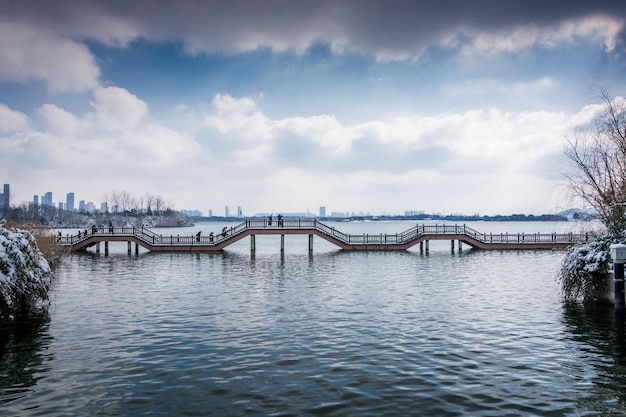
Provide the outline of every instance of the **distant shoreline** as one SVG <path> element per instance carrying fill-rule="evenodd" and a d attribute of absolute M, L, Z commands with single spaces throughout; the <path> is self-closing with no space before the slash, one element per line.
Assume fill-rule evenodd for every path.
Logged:
<path fill-rule="evenodd" d="M 426 215 L 396 216 L 361 216 L 339 217 L 310 217 L 310 219 L 315 219 L 322 222 L 342 222 L 365 221 L 469 221 L 501 222 L 504 221 L 524 221 L 529 222 L 546 221 L 555 222 L 553 221 L 566 222 L 571 220 L 582 221 L 596 220 L 595 218 L 588 216 L 575 219 L 570 219 L 565 216 L 556 214 L 534 215 L 517 214 L 509 215 L 481 216 L 449 215 Z M 257 220 L 261 220 L 266 218 L 261 216 L 239 217 L 226 217 L 222 216 L 202 217 L 192 217 L 194 222 L 240 222 L 246 219 Z M 284 219 L 297 219 L 303 217 L 285 215 Z"/>

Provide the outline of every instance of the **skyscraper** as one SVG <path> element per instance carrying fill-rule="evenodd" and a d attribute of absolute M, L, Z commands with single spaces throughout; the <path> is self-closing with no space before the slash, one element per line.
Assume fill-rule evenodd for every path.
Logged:
<path fill-rule="evenodd" d="M 75 211 L 74 202 L 74 194 L 75 193 L 71 192 L 66 195 L 66 204 L 65 206 L 67 211 L 73 212 Z"/>
<path fill-rule="evenodd" d="M 225 217 L 229 217 L 229 207 L 227 206 L 225 206 Z"/>
<path fill-rule="evenodd" d="M 326 217 L 326 210 L 325 206 L 320 206 L 319 211 L 319 216 L 323 218 Z"/>
<path fill-rule="evenodd" d="M 3 191 L 3 192 L 0 196 L 0 215 L 4 217 L 8 215 L 10 204 L 10 188 L 9 184 L 4 184 Z"/>
<path fill-rule="evenodd" d="M 52 192 L 46 192 L 42 198 L 42 206 L 53 206 L 52 199 Z"/>

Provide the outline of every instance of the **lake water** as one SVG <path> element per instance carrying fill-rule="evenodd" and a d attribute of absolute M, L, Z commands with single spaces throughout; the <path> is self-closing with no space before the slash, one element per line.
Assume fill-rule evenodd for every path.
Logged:
<path fill-rule="evenodd" d="M 109 256 L 91 252 L 71 255 L 57 268 L 48 315 L 0 333 L 0 415 L 13 416 L 270 416 L 605 416 L 626 414 L 626 348 L 623 322 L 610 307 L 563 304 L 555 277 L 564 253 L 559 251 L 474 251 L 452 252 L 448 241 L 431 242 L 429 255 L 419 253 L 419 247 L 406 252 L 344 252 L 316 237 L 313 256 L 309 256 L 307 236 L 286 236 L 282 255 L 279 236 L 256 236 L 256 254 L 251 256 L 248 238 L 217 254 L 126 253 L 126 243 L 112 244 Z M 566 223 L 467 223 L 483 232 L 560 232 L 581 227 Z M 396 233 L 415 225 L 407 222 L 335 223 L 337 230 L 354 233 Z M 223 224 L 209 223 L 186 229 L 162 229 L 159 233 L 189 235 L 221 230 Z"/>

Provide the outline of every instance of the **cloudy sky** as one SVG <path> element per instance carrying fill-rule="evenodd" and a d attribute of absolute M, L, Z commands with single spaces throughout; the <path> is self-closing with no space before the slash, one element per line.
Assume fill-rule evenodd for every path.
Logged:
<path fill-rule="evenodd" d="M 217 216 L 240 205 L 247 216 L 261 212 L 318 212 L 320 205 L 330 211 L 396 214 L 406 210 L 472 214 L 553 213 L 572 206 L 563 183 L 568 164 L 563 154 L 565 135 L 597 114 L 600 87 L 619 97 L 626 94 L 626 2 L 617 1 L 453 1 L 201 0 L 153 1 L 22 1 L 0 0 L 0 183 L 11 183 L 13 205 L 32 200 L 33 195 L 53 191 L 53 201 L 64 201 L 66 193 L 74 191 L 77 199 L 99 203 L 110 190 L 125 190 L 135 195 L 159 194 L 179 209 L 213 210 Z"/>

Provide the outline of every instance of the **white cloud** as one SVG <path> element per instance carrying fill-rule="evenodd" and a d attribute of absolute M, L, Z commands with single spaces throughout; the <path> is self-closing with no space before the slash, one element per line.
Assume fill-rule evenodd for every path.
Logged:
<path fill-rule="evenodd" d="M 75 115 L 65 110 L 64 110 L 53 104 L 45 104 L 40 107 L 37 113 L 49 129 L 51 133 L 61 136 L 65 136 L 74 137 L 79 126 L 79 120 Z"/>
<path fill-rule="evenodd" d="M 94 91 L 95 100 L 90 103 L 96 110 L 94 115 L 100 129 L 111 131 L 133 129 L 148 115 L 148 107 L 146 103 L 130 93 L 125 89 L 117 87 L 96 88 Z"/>
<path fill-rule="evenodd" d="M 342 125 L 334 116 L 320 115 L 308 117 L 294 117 L 272 120 L 263 115 L 250 99 L 234 99 L 230 96 L 227 106 L 220 106 L 204 120 L 216 129 L 208 146 L 228 148 L 227 160 L 235 165 L 240 157 L 242 166 L 254 159 L 253 154 L 264 155 L 258 161 L 277 169 L 297 167 L 319 170 L 390 172 L 408 172 L 425 167 L 429 170 L 451 169 L 455 172 L 475 166 L 477 172 L 518 169 L 524 170 L 536 160 L 559 151 L 569 117 L 562 113 L 539 112 L 507 113 L 497 109 L 468 111 L 462 114 L 445 114 L 434 117 L 400 117 L 385 121 L 375 121 L 353 125 Z M 248 138 L 263 138 L 262 142 L 247 140 L 232 143 L 233 131 Z M 227 145 L 224 138 L 230 138 Z"/>
<path fill-rule="evenodd" d="M 75 92 L 88 90 L 98 85 L 99 70 L 92 55 L 84 45 L 71 40 L 43 30 L 8 22 L 0 22 L 0 80 L 5 81 L 25 83 L 31 80 L 41 81 L 46 84 L 49 90 L 55 92 L 66 91 Z"/>
<path fill-rule="evenodd" d="M 6 104 L 0 104 L 0 133 L 6 134 L 10 134 L 16 132 L 23 131 L 29 129 L 29 122 L 28 118 L 26 114 L 10 109 Z"/>
<path fill-rule="evenodd" d="M 511 113 L 496 109 L 479 109 L 462 113 L 428 117 L 410 116 L 351 125 L 342 123 L 331 114 L 273 119 L 265 115 L 253 99 L 219 95 L 214 98 L 214 107 L 197 126 L 201 134 L 195 139 L 150 120 L 147 104 L 123 89 L 110 89 L 96 94 L 94 112 L 79 116 L 53 105 L 42 106 L 37 113 L 44 122 L 45 130 L 35 131 L 22 113 L 0 106 L 0 119 L 15 119 L 14 126 L 25 131 L 14 137 L 0 139 L 2 168 L 27 181 L 54 173 L 54 181 L 66 187 L 57 192 L 90 193 L 82 184 L 98 189 L 98 195 L 80 198 L 97 199 L 103 192 L 113 189 L 127 189 L 138 196 L 155 189 L 182 208 L 206 206 L 218 207 L 235 202 L 245 206 L 248 213 L 267 211 L 302 211 L 304 207 L 327 206 L 329 211 L 363 210 L 379 213 L 406 210 L 481 212 L 485 214 L 519 212 L 543 213 L 552 211 L 556 164 L 562 162 L 563 132 L 592 115 L 593 109 L 584 107 L 579 114 L 544 112 Z M 113 112 L 114 104 L 125 110 Z M 102 129 L 104 122 L 115 129 Z"/>
<path fill-rule="evenodd" d="M 622 19 L 601 15 L 593 15 L 575 19 L 569 19 L 551 24 L 527 24 L 511 28 L 509 27 L 499 31 L 483 31 L 476 29 L 469 30 L 468 34 L 472 40 L 464 48 L 464 53 L 471 54 L 513 53 L 523 51 L 536 45 L 541 45 L 551 48 L 560 43 L 571 43 L 581 39 L 588 39 L 605 44 L 606 51 L 611 51 L 616 47 L 618 36 L 625 26 Z"/>

